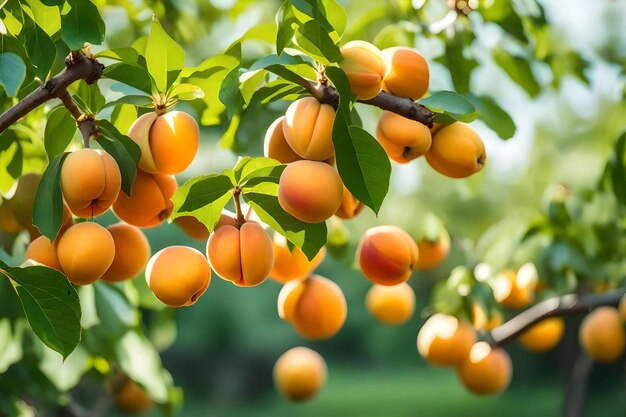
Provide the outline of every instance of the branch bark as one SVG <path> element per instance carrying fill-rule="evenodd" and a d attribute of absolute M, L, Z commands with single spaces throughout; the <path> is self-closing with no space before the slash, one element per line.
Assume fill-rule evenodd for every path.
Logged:
<path fill-rule="evenodd" d="M 594 362 L 585 352 L 580 351 L 575 362 L 567 383 L 563 407 L 564 417 L 584 417 L 587 394 L 587 388 L 589 377 L 593 367 Z"/>
<path fill-rule="evenodd" d="M 102 75 L 104 65 L 78 51 L 73 51 L 67 57 L 65 63 L 66 67 L 58 74 L 49 80 L 5 112 L 0 115 L 0 134 L 14 123 L 42 104 L 54 98 L 60 99 L 77 121 L 78 126 L 83 136 L 83 141 L 88 143 L 89 137 L 98 131 L 92 118 L 83 116 L 67 90 L 70 85 L 81 79 L 90 84 L 96 82 Z"/>
<path fill-rule="evenodd" d="M 559 316 L 574 315 L 588 312 L 599 306 L 616 306 L 619 302 L 621 298 L 626 292 L 626 286 L 613 292 L 604 294 L 594 294 L 580 295 L 572 294 L 551 298 L 543 301 L 523 312 L 501 325 L 491 331 L 492 345 L 497 346 L 501 346 L 513 340 L 526 330 L 535 324 L 547 318 Z"/>

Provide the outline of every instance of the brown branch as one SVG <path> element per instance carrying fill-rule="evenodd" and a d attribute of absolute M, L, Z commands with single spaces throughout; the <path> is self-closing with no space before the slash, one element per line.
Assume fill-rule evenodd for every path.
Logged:
<path fill-rule="evenodd" d="M 97 131 L 94 121 L 89 122 L 82 115 L 67 90 L 70 85 L 81 79 L 90 84 L 96 82 L 101 76 L 105 66 L 79 51 L 73 51 L 67 57 L 65 63 L 66 67 L 61 72 L 38 88 L 5 112 L 0 115 L 0 134 L 11 125 L 44 103 L 55 98 L 59 98 L 76 119 L 84 139 L 86 134 L 90 136 Z"/>
<path fill-rule="evenodd" d="M 565 392 L 563 407 L 563 413 L 564 417 L 584 417 L 585 413 L 585 407 L 587 395 L 587 388 L 589 377 L 593 367 L 594 362 L 585 352 L 580 351 L 569 376 Z"/>
<path fill-rule="evenodd" d="M 83 139 L 83 148 L 89 148 L 89 141 L 91 136 L 97 134 L 98 130 L 94 117 L 90 115 L 82 114 L 73 99 L 70 93 L 66 89 L 59 92 L 57 96 L 72 115 L 76 119 L 78 128 L 81 132 Z"/>
<path fill-rule="evenodd" d="M 237 187 L 233 190 L 233 199 L 235 204 L 236 214 L 236 222 L 237 228 L 240 228 L 246 221 L 246 219 L 243 213 L 240 201 L 241 188 Z"/>
<path fill-rule="evenodd" d="M 558 297 L 554 297 L 543 301 L 523 312 L 501 325 L 491 331 L 491 343 L 495 346 L 501 346 L 513 340 L 530 327 L 546 318 L 587 313 L 599 306 L 616 306 L 619 302 L 621 298 L 626 292 L 626 286 L 610 293 L 581 295 L 571 294 Z"/>

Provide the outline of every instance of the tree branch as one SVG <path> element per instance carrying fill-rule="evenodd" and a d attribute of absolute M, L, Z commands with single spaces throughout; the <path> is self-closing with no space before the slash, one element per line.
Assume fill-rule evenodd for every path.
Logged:
<path fill-rule="evenodd" d="M 569 376 L 564 397 L 563 412 L 564 417 L 584 417 L 587 392 L 588 379 L 593 367 L 594 362 L 585 352 L 580 351 Z"/>
<path fill-rule="evenodd" d="M 550 298 L 539 303 L 492 330 L 491 332 L 492 344 L 495 346 L 501 346 L 513 340 L 526 330 L 535 324 L 547 318 L 559 316 L 574 315 L 588 312 L 599 306 L 616 306 L 619 302 L 621 298 L 626 292 L 626 286 L 611 293 L 579 295 L 573 294 Z"/>
<path fill-rule="evenodd" d="M 0 134 L 14 123 L 42 104 L 54 98 L 59 98 L 76 119 L 84 140 L 88 142 L 89 136 L 97 131 L 95 122 L 87 117 L 83 117 L 67 90 L 70 85 L 81 79 L 90 84 L 96 82 L 101 76 L 105 66 L 79 51 L 73 51 L 67 57 L 65 63 L 66 67 L 61 72 L 38 88 L 5 112 L 0 115 Z M 85 134 L 89 134 L 86 139 Z"/>

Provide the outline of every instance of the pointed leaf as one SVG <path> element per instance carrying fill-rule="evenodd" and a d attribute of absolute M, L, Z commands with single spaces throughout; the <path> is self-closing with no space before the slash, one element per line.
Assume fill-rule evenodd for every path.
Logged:
<path fill-rule="evenodd" d="M 63 200 L 60 182 L 62 164 L 69 153 L 65 152 L 56 156 L 49 164 L 43 174 L 35 196 L 33 211 L 33 223 L 45 237 L 51 240 L 55 239 L 62 224 L 63 210 Z"/>

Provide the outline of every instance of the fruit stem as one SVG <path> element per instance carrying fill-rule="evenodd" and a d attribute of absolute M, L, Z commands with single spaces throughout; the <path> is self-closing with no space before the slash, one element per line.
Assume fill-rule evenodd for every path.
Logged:
<path fill-rule="evenodd" d="M 235 187 L 233 191 L 233 199 L 235 204 L 236 214 L 236 224 L 237 228 L 240 228 L 246 221 L 245 217 L 242 210 L 240 200 L 241 189 L 239 187 Z"/>

